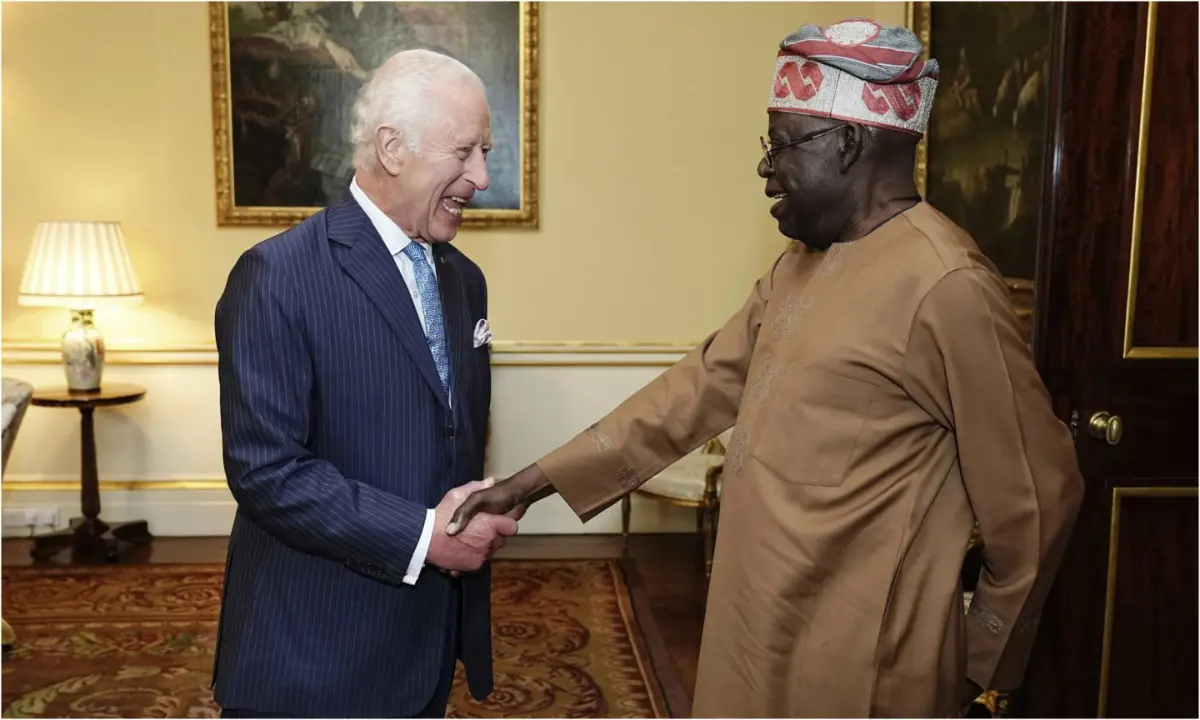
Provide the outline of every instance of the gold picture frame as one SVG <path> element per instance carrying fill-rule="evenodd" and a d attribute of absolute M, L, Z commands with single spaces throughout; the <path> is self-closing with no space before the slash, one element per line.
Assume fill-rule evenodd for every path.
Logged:
<path fill-rule="evenodd" d="M 931 21 L 930 2 L 905 2 L 905 24 L 917 37 L 924 48 L 922 58 L 926 60 L 930 59 L 930 43 Z M 925 198 L 927 187 L 928 159 L 928 134 L 924 134 L 918 144 L 915 165 L 915 179 L 919 194 Z"/>
<path fill-rule="evenodd" d="M 1031 325 L 1035 300 L 1036 274 L 1035 269 L 1022 273 L 1006 272 L 1003 263 L 998 262 L 1018 314 L 1031 335 Z M 924 47 L 923 58 L 928 59 L 933 55 L 933 2 L 906 2 L 905 7 L 906 26 L 918 37 Z M 929 149 L 930 136 L 934 134 L 933 118 L 931 118 L 930 130 L 920 141 L 917 148 L 915 167 L 915 181 L 920 195 L 938 206 L 938 197 L 930 198 L 930 154 Z M 945 75 L 945 62 L 943 62 L 943 75 L 938 95 L 945 95 L 955 79 Z M 1037 240 L 1034 236 L 1032 254 L 1036 256 Z M 942 97 L 939 102 L 949 102 L 950 98 Z M 1049 41 L 1049 28 L 1047 28 L 1047 44 Z M 955 8 L 963 8 L 962 3 Z M 1038 193 L 1045 191 L 1039 187 Z M 961 222 L 959 218 L 951 218 Z"/>
<path fill-rule="evenodd" d="M 245 3 L 209 2 L 209 8 L 216 209 L 218 226 L 288 227 L 297 224 L 321 210 L 321 206 L 237 203 L 235 189 L 234 124 L 231 73 L 230 5 L 257 5 L 289 11 L 295 5 L 317 5 L 321 3 Z M 466 228 L 513 228 L 536 229 L 539 224 L 538 184 L 539 6 L 536 2 L 504 3 L 518 7 L 518 107 L 512 114 L 517 124 L 514 166 L 496 170 L 496 152 L 488 159 L 495 188 L 497 172 L 507 172 L 504 179 L 510 189 L 519 187 L 519 199 L 514 207 L 468 207 L 464 212 L 462 226 Z M 465 9 L 478 10 L 494 3 L 455 3 Z M 497 108 L 493 106 L 493 132 L 500 133 L 499 126 L 507 119 L 497 118 Z M 394 3 L 353 3 L 375 9 Z"/>

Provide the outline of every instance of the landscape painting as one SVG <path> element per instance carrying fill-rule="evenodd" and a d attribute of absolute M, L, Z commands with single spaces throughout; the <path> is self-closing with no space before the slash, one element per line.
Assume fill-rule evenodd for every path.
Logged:
<path fill-rule="evenodd" d="M 1038 245 L 1039 219 L 1044 171 L 1053 4 L 1036 2 L 915 3 L 913 17 L 914 31 L 926 41 L 928 54 L 940 64 L 940 82 L 930 120 L 925 157 L 924 193 L 928 201 L 969 232 L 1008 280 L 1018 300 L 1026 290 L 1031 299 Z"/>
<path fill-rule="evenodd" d="M 348 138 L 353 101 L 375 68 L 396 51 L 421 47 L 456 57 L 478 73 L 486 86 L 492 115 L 493 151 L 489 154 L 490 188 L 475 195 L 463 216 L 466 227 L 504 226 L 536 227 L 537 5 L 519 2 L 401 3 L 393 2 L 234 2 L 210 4 L 218 221 L 219 225 L 287 226 L 343 199 L 353 174 L 353 148 Z"/>

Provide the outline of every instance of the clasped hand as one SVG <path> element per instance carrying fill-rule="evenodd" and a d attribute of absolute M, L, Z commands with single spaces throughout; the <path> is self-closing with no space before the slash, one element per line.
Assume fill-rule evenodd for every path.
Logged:
<path fill-rule="evenodd" d="M 518 513 L 504 514 L 478 513 L 461 529 L 452 535 L 446 531 L 452 515 L 473 492 L 491 487 L 495 481 L 490 478 L 482 481 L 474 481 L 453 489 L 446 495 L 435 509 L 435 518 L 433 532 L 427 554 L 427 563 L 453 574 L 478 571 L 494 553 L 504 546 L 506 538 L 517 533 Z"/>

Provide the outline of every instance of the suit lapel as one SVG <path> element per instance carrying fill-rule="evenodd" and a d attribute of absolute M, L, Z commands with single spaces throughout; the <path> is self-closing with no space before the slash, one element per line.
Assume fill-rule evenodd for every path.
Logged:
<path fill-rule="evenodd" d="M 440 293 L 442 302 L 448 349 L 452 375 L 452 391 L 457 401 L 454 407 L 462 408 L 466 378 L 465 373 L 470 371 L 466 364 L 466 343 L 469 336 L 467 328 L 466 304 L 458 271 L 453 262 L 446 257 L 450 253 L 440 245 L 435 245 L 434 252 Z"/>
<path fill-rule="evenodd" d="M 366 215 L 349 194 L 346 200 L 330 209 L 327 223 L 329 238 L 335 242 L 334 255 L 346 273 L 352 278 L 375 305 L 407 350 L 420 372 L 444 406 L 447 402 L 423 329 L 402 276 L 383 242 Z"/>

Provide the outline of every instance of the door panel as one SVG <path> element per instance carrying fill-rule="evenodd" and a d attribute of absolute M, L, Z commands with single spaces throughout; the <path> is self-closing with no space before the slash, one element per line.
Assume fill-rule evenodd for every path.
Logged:
<path fill-rule="evenodd" d="M 1099 716 L 1149 717 L 1178 716 L 1181 709 L 1195 706 L 1197 656 L 1197 572 L 1196 555 L 1171 550 L 1195 544 L 1197 536 L 1197 501 L 1195 488 L 1117 488 L 1114 492 L 1105 612 L 1104 644 L 1101 665 Z M 1192 683 L 1179 682 L 1181 670 L 1192 668 Z"/>
<path fill-rule="evenodd" d="M 1143 74 L 1138 128 L 1141 160 L 1135 182 L 1134 208 L 1141 211 L 1134 217 L 1130 299 L 1127 317 L 1126 356 L 1147 358 L 1178 353 L 1194 358 L 1197 341 L 1197 304 L 1185 300 L 1197 298 L 1197 150 L 1196 3 L 1155 7 L 1162 20 L 1143 31 L 1154 41 L 1143 45 L 1144 64 L 1151 71 Z"/>
<path fill-rule="evenodd" d="M 1197 716 L 1197 500 L 1197 340 L 1196 3 L 1062 3 L 1058 9 L 1051 91 L 1050 144 L 1035 313 L 1034 351 L 1058 413 L 1072 423 L 1080 465 L 1088 485 L 1079 518 L 1042 618 L 1024 689 L 1014 697 L 1013 710 L 1038 716 Z"/>

